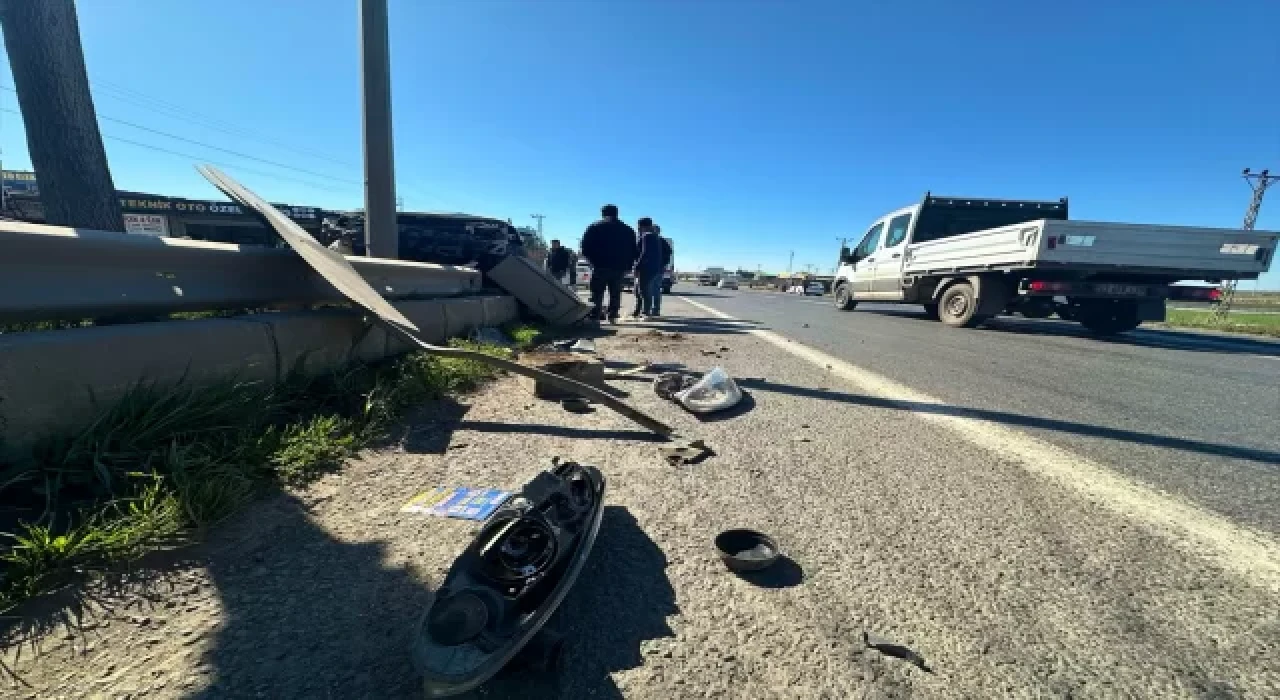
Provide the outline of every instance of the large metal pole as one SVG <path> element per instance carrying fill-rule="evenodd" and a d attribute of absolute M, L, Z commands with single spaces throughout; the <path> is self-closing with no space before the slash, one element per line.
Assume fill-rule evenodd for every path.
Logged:
<path fill-rule="evenodd" d="M 359 0 L 360 12 L 362 111 L 365 189 L 365 224 L 366 254 L 374 257 L 398 259 L 398 232 L 394 172 L 387 0 Z"/>

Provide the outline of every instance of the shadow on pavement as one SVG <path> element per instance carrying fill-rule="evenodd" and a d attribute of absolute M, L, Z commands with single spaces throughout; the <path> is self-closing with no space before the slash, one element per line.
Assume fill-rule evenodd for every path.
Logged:
<path fill-rule="evenodd" d="M 668 562 L 662 550 L 651 540 L 624 506 L 606 506 L 598 538 L 583 572 L 551 622 L 566 637 L 567 649 L 563 671 L 559 675 L 506 671 L 475 692 L 475 697 L 507 700 L 528 699 L 580 699 L 616 700 L 623 697 L 609 674 L 644 665 L 641 645 L 643 641 L 674 637 L 666 618 L 679 613 L 673 588 L 666 573 Z"/>
<path fill-rule="evenodd" d="M 1220 335 L 1168 328 L 1142 327 L 1130 332 L 1113 336 L 1100 336 L 1092 334 L 1077 323 L 1053 319 L 1038 320 L 1004 316 L 986 321 L 977 330 L 1019 334 L 1083 339 L 1106 344 L 1228 354 L 1246 354 L 1280 358 L 1280 342 L 1241 336 Z M 858 309 L 859 313 L 914 319 L 924 322 L 938 323 L 927 318 L 922 310 L 910 306 L 900 309 Z"/>
<path fill-rule="evenodd" d="M 504 423 L 489 421 L 464 421 L 456 426 L 456 430 L 467 430 L 496 433 L 522 433 L 546 435 L 558 437 L 581 439 L 616 440 L 629 440 L 649 442 L 663 442 L 667 440 L 651 432 L 642 430 L 631 430 L 580 428 L 548 425 L 539 423 Z"/>
<path fill-rule="evenodd" d="M 751 393 L 747 391 L 743 391 L 741 400 L 733 406 L 727 409 L 706 414 L 691 413 L 698 421 L 703 423 L 716 422 L 733 419 L 741 416 L 753 410 L 756 404 L 755 400 Z"/>
<path fill-rule="evenodd" d="M 828 390 L 822 390 L 777 383 L 752 378 L 737 380 L 740 386 L 766 391 L 879 408 L 964 417 L 1023 427 L 1049 430 L 1229 458 L 1249 460 L 1271 465 L 1280 465 L 1280 452 L 1147 433 L 1143 432 L 993 410 L 949 405 L 885 399 L 878 397 Z"/>
<path fill-rule="evenodd" d="M 773 566 L 763 570 L 751 572 L 740 572 L 736 574 L 740 579 L 759 587 L 773 589 L 789 588 L 800 585 L 804 580 L 804 572 L 801 566 L 788 556 L 782 555 Z"/>
<path fill-rule="evenodd" d="M 386 565 L 383 544 L 341 542 L 317 525 L 297 498 L 281 494 L 247 512 L 221 553 L 210 557 L 209 568 L 224 608 L 223 622 L 196 670 L 212 674 L 210 686 L 187 697 L 211 700 L 228 698 L 421 697 L 421 687 L 408 652 L 414 622 L 429 598 L 429 590 L 406 569 Z"/>
<path fill-rule="evenodd" d="M 624 328 L 641 328 L 658 330 L 667 333 L 678 333 L 694 335 L 741 334 L 761 324 L 756 320 L 730 320 L 699 317 L 686 317 L 664 316 L 657 319 L 649 320 L 628 321 L 619 325 Z"/>

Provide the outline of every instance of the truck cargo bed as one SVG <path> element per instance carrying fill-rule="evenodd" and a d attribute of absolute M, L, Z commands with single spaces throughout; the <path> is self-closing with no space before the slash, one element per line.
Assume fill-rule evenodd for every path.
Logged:
<path fill-rule="evenodd" d="M 1186 279 L 1254 279 L 1267 270 L 1275 252 L 1280 233 L 1233 229 L 1042 219 L 907 246 L 904 273 L 908 275 L 945 274 L 991 270 L 1030 268 L 1114 271 Z"/>

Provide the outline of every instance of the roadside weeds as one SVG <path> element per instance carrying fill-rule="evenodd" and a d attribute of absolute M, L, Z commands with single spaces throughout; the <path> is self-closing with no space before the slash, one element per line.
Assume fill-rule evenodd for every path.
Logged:
<path fill-rule="evenodd" d="M 340 467 L 345 459 L 379 440 L 408 409 L 423 402 L 471 390 L 499 373 L 484 363 L 414 353 L 376 366 L 356 365 L 329 375 L 309 378 L 298 372 L 276 387 L 230 380 L 209 387 L 137 385 L 80 433 L 45 442 L 28 463 L 0 469 L 0 497 L 13 515 L 0 515 L 0 598 L 0 616 L 26 601 L 135 561 L 147 553 L 195 542 L 211 526 L 231 516 L 255 498 L 281 488 L 302 485 Z M 507 354 L 507 349 L 456 340 L 451 344 L 493 354 Z M 537 332 L 518 325 L 512 329 L 531 339 Z"/>

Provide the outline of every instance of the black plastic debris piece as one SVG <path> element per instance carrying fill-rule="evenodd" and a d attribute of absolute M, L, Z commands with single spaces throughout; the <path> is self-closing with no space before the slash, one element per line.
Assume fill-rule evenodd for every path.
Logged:
<path fill-rule="evenodd" d="M 751 529 L 731 529 L 718 534 L 715 539 L 715 545 L 721 559 L 730 570 L 737 572 L 759 571 L 773 565 L 780 557 L 780 550 L 776 541 L 768 535 Z"/>
<path fill-rule="evenodd" d="M 658 448 L 660 452 L 669 463 L 674 466 L 682 464 L 693 465 L 699 464 L 716 453 L 702 440 L 695 440 L 682 445 Z"/>
<path fill-rule="evenodd" d="M 664 399 L 674 401 L 677 393 L 692 386 L 698 380 L 694 377 L 678 372 L 664 372 L 655 379 L 653 385 L 655 394 Z"/>
<path fill-rule="evenodd" d="M 581 397 L 569 397 L 561 400 L 561 405 L 564 410 L 574 413 L 587 413 L 592 412 L 592 408 L 587 400 Z"/>
<path fill-rule="evenodd" d="M 886 655 L 895 657 L 906 661 L 926 672 L 933 673 L 927 665 L 924 658 L 917 652 L 906 646 L 898 644 L 864 631 L 864 641 L 867 647 L 878 651 Z"/>
<path fill-rule="evenodd" d="M 466 692 L 492 677 L 525 649 L 524 661 L 534 667 L 555 667 L 562 644 L 554 634 L 539 634 L 575 581 L 595 541 L 602 518 L 605 487 L 604 476 L 594 467 L 555 460 L 553 470 L 543 471 L 489 518 L 468 548 L 455 560 L 416 631 L 412 648 L 413 661 L 422 674 L 427 697 L 445 697 Z"/>

